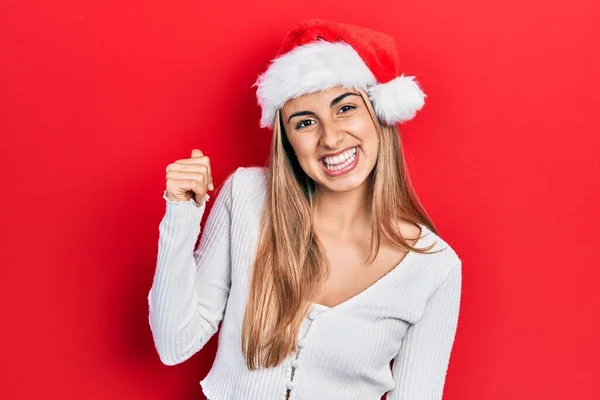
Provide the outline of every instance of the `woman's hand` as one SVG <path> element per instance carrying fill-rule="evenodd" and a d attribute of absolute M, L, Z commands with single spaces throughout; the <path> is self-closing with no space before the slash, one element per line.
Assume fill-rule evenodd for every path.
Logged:
<path fill-rule="evenodd" d="M 193 197 L 196 203 L 200 204 L 208 190 L 214 190 L 209 158 L 202 153 L 199 149 L 193 149 L 191 153 L 191 158 L 177 160 L 166 167 L 166 196 L 169 200 L 176 201 L 186 201 Z"/>

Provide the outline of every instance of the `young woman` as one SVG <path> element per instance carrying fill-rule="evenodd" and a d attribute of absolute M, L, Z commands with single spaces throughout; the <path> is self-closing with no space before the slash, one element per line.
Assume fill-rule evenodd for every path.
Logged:
<path fill-rule="evenodd" d="M 224 182 L 204 227 L 198 248 L 194 249 L 212 180 L 209 158 L 194 148 L 190 158 L 177 160 L 167 167 L 165 198 L 166 211 L 161 223 L 156 271 L 149 297 L 149 320 L 158 354 L 166 365 L 181 363 L 200 350 L 220 327 L 216 358 L 208 376 L 199 383 L 209 400 L 376 400 L 385 395 L 391 400 L 441 399 L 458 320 L 461 288 L 461 259 L 439 235 L 410 186 L 397 125 L 412 118 L 424 103 L 425 96 L 413 77 L 399 76 L 394 40 L 383 34 L 355 26 L 321 20 L 302 21 L 285 38 L 279 54 L 256 83 L 258 101 L 262 108 L 261 126 L 272 128 L 273 137 L 268 168 L 239 168 Z"/>

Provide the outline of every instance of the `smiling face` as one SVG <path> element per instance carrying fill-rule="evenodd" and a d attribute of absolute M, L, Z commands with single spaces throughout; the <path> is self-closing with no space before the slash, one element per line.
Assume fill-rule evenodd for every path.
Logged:
<path fill-rule="evenodd" d="M 287 101 L 281 110 L 281 120 L 289 141 L 304 172 L 322 189 L 338 192 L 354 190 L 365 184 L 377 161 L 379 140 L 376 128 L 368 108 L 358 90 L 337 87 L 322 92 L 307 94 L 295 99 Z"/>

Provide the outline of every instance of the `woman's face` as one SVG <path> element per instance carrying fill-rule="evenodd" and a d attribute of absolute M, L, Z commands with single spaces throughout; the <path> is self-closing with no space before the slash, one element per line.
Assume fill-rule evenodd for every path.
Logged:
<path fill-rule="evenodd" d="M 285 103 L 281 110 L 281 117 L 288 139 L 296 154 L 297 159 L 304 172 L 323 189 L 340 192 L 353 190 L 365 183 L 377 160 L 379 138 L 368 108 L 357 90 L 339 87 L 322 92 L 307 94 Z"/>

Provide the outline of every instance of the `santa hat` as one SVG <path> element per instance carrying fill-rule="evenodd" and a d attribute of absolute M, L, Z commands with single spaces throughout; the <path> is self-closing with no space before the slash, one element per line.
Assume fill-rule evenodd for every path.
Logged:
<path fill-rule="evenodd" d="M 423 107 L 425 96 L 414 77 L 399 75 L 399 63 L 394 39 L 388 35 L 365 28 L 321 19 L 304 20 L 287 33 L 275 58 L 264 73 L 260 75 L 253 86 L 257 86 L 257 100 L 262 109 L 260 126 L 273 128 L 276 112 L 289 100 L 310 93 L 326 90 L 337 86 L 361 88 L 367 92 L 378 118 L 388 125 L 408 121 Z"/>

